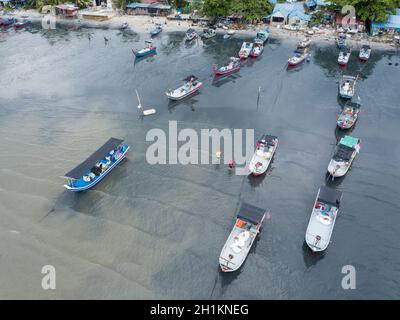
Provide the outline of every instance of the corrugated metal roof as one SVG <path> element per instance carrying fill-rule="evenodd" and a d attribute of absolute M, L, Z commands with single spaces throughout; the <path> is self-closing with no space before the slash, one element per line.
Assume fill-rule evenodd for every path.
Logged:
<path fill-rule="evenodd" d="M 396 29 L 400 29 L 400 9 L 397 9 L 396 12 L 398 14 L 394 15 L 388 15 L 388 20 L 385 22 L 374 22 L 372 23 L 372 27 L 381 28 L 385 28 L 390 29 L 388 28 Z"/>
<path fill-rule="evenodd" d="M 134 8 L 132 9 L 139 8 L 149 8 L 160 9 L 164 9 L 168 10 L 172 8 L 171 7 L 170 5 L 166 5 L 161 3 L 151 3 L 153 4 L 145 3 L 131 3 L 127 5 L 127 8 Z"/>

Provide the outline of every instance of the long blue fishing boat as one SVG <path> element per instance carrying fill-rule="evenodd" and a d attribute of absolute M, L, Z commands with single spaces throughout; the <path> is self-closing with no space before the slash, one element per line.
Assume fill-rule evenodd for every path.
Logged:
<path fill-rule="evenodd" d="M 122 143 L 123 140 L 114 138 L 110 138 L 108 141 L 78 166 L 64 175 L 69 182 L 63 186 L 68 190 L 75 192 L 83 191 L 91 188 L 99 182 L 114 168 L 125 158 L 130 147 L 127 145 Z"/>
<path fill-rule="evenodd" d="M 152 41 L 145 41 L 145 46 L 143 49 L 139 50 L 132 50 L 133 54 L 138 58 L 139 58 L 154 54 L 156 53 L 156 48 L 152 43 Z"/>

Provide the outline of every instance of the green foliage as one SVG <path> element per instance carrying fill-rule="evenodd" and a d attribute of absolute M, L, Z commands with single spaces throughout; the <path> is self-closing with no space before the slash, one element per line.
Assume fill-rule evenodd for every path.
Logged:
<path fill-rule="evenodd" d="M 215 18 L 218 17 L 224 17 L 228 16 L 230 12 L 231 4 L 232 0 L 205 0 L 204 4 L 202 8 L 202 13 L 209 17 Z"/>
<path fill-rule="evenodd" d="M 312 16 L 311 20 L 311 24 L 312 26 L 316 26 L 321 24 L 324 18 L 324 12 L 320 11 L 315 12 Z"/>
<path fill-rule="evenodd" d="M 85 8 L 89 7 L 92 2 L 92 0 L 75 0 L 74 2 L 77 7 L 81 8 Z M 139 0 L 138 2 L 140 2 Z"/>
<path fill-rule="evenodd" d="M 357 17 L 365 21 L 372 21 L 381 22 L 387 20 L 387 14 L 391 14 L 395 13 L 395 9 L 400 5 L 400 0 L 333 0 L 332 3 L 340 8 L 342 8 L 347 5 L 354 6 L 356 13 Z"/>
<path fill-rule="evenodd" d="M 199 11 L 199 9 L 200 11 L 203 5 L 203 0 L 192 0 L 194 1 L 190 2 L 189 7 L 191 12 L 193 12 L 195 10 Z"/>
<path fill-rule="evenodd" d="M 26 6 L 27 8 L 36 9 L 40 11 L 44 6 L 49 5 L 55 6 L 61 4 L 66 3 L 66 0 L 27 0 Z M 74 0 L 73 3 L 80 8 L 84 8 L 89 6 L 92 2 L 91 0 Z"/>
<path fill-rule="evenodd" d="M 119 9 L 125 10 L 127 5 L 132 1 L 126 0 L 112 0 L 112 2 L 113 6 Z M 141 1 L 137 1 L 135 0 L 135 2 L 139 2 Z"/>
<path fill-rule="evenodd" d="M 237 15 L 241 15 L 247 21 L 251 21 L 251 22 L 260 20 L 267 15 L 272 12 L 272 5 L 268 1 L 262 0 L 232 0 L 231 13 Z"/>

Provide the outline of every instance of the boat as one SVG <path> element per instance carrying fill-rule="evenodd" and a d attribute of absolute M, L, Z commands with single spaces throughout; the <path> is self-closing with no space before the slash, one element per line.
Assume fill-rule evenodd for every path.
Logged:
<path fill-rule="evenodd" d="M 355 92 L 356 83 L 358 79 L 358 77 L 343 75 L 339 82 L 339 93 L 342 98 L 346 99 L 350 99 L 354 96 Z"/>
<path fill-rule="evenodd" d="M 342 50 L 340 51 L 338 59 L 338 64 L 341 66 L 343 66 L 347 65 L 348 62 L 351 54 L 351 49 L 347 48 L 349 49 Z"/>
<path fill-rule="evenodd" d="M 304 38 L 304 39 L 297 44 L 297 48 L 301 49 L 309 47 L 311 44 L 311 38 L 307 37 Z"/>
<path fill-rule="evenodd" d="M 152 43 L 152 41 L 148 40 L 146 41 L 145 42 L 145 46 L 143 49 L 139 50 L 133 50 L 132 48 L 132 51 L 135 56 L 136 57 L 141 58 L 139 57 L 144 57 L 156 53 L 156 48 Z"/>
<path fill-rule="evenodd" d="M 250 172 L 255 176 L 258 176 L 265 173 L 269 167 L 274 155 L 279 142 L 277 136 L 267 135 L 263 135 L 257 142 L 256 149 L 254 154 L 250 162 L 249 167 Z"/>
<path fill-rule="evenodd" d="M 120 30 L 126 30 L 128 27 L 129 26 L 127 22 L 125 22 L 121 25 Z"/>
<path fill-rule="evenodd" d="M 253 43 L 247 42 L 243 42 L 242 46 L 239 52 L 239 56 L 241 59 L 245 59 L 248 58 L 251 52 L 253 45 Z"/>
<path fill-rule="evenodd" d="M 270 34 L 270 29 L 268 28 L 266 28 L 263 30 L 258 31 L 254 40 L 255 43 L 260 42 L 263 44 L 267 42 L 269 38 Z"/>
<path fill-rule="evenodd" d="M 358 103 L 351 102 L 347 102 L 338 118 L 337 122 L 337 126 L 341 129 L 346 129 L 344 130 L 350 129 L 354 126 L 358 119 L 360 112 L 361 105 Z"/>
<path fill-rule="evenodd" d="M 306 243 L 313 252 L 320 252 L 325 250 L 328 246 L 330 242 L 334 226 L 340 206 L 342 196 L 342 192 L 325 186 L 321 186 L 318 192 L 307 228 L 305 238 Z"/>
<path fill-rule="evenodd" d="M 228 39 L 232 37 L 235 33 L 235 31 L 230 29 L 231 30 L 229 30 L 225 33 L 223 37 L 224 39 Z"/>
<path fill-rule="evenodd" d="M 240 59 L 231 56 L 230 61 L 227 65 L 219 67 L 218 66 L 214 66 L 213 69 L 213 73 L 218 76 L 221 75 L 226 75 L 234 72 L 239 70 L 241 67 L 240 63 Z"/>
<path fill-rule="evenodd" d="M 19 21 L 14 23 L 14 28 L 17 29 L 21 29 L 25 27 L 30 26 L 32 23 L 28 20 L 22 20 L 24 21 Z"/>
<path fill-rule="evenodd" d="M 198 37 L 198 35 L 196 31 L 192 28 L 189 28 L 186 32 L 185 36 L 185 40 L 187 41 L 191 41 Z"/>
<path fill-rule="evenodd" d="M 258 234 L 260 233 L 262 225 L 266 217 L 266 210 L 244 202 L 243 202 L 238 212 L 235 224 L 221 252 L 219 259 L 219 264 L 222 272 L 233 272 L 239 269 L 243 264 L 250 251 L 252 245 Z"/>
<path fill-rule="evenodd" d="M 183 85 L 176 89 L 168 89 L 166 92 L 167 97 L 172 100 L 180 100 L 198 91 L 202 85 L 202 82 L 198 81 L 197 77 L 193 75 L 189 76 L 182 81 L 185 81 Z"/>
<path fill-rule="evenodd" d="M 214 37 L 216 36 L 216 32 L 215 30 L 211 28 L 206 28 L 208 29 L 204 29 L 202 35 L 201 33 L 201 38 L 205 39 L 209 39 Z"/>
<path fill-rule="evenodd" d="M 153 36 L 155 36 L 162 32 L 163 28 L 162 30 L 162 25 L 160 24 L 155 24 L 155 27 L 150 31 L 150 35 Z"/>
<path fill-rule="evenodd" d="M 65 174 L 65 178 L 69 181 L 64 186 L 67 190 L 75 192 L 83 191 L 91 188 L 99 182 L 114 168 L 125 158 L 130 147 L 122 142 L 123 140 L 114 138 L 110 138 L 108 141 L 78 166 Z"/>
<path fill-rule="evenodd" d="M 7 27 L 13 25 L 16 21 L 16 19 L 14 18 L 10 18 L 6 19 L 1 19 L 0 22 L 0 26 L 3 27 Z"/>
<path fill-rule="evenodd" d="M 257 42 L 253 44 L 253 47 L 250 54 L 251 57 L 255 58 L 261 55 L 263 51 L 264 48 L 262 43 L 261 42 Z"/>
<path fill-rule="evenodd" d="M 337 44 L 338 48 L 342 50 L 342 49 L 346 49 L 347 48 L 346 37 L 344 34 L 339 34 L 338 38 L 337 39 Z"/>
<path fill-rule="evenodd" d="M 370 46 L 368 45 L 363 45 L 360 51 L 359 55 L 359 59 L 364 62 L 368 60 L 370 57 L 372 50 Z"/>
<path fill-rule="evenodd" d="M 302 63 L 306 60 L 308 56 L 308 52 L 307 48 L 303 48 L 305 49 L 298 49 L 295 51 L 293 56 L 289 58 L 288 62 L 288 66 L 291 67 L 296 66 Z"/>
<path fill-rule="evenodd" d="M 336 147 L 332 158 L 328 166 L 328 171 L 333 178 L 342 177 L 347 173 L 360 149 L 360 139 L 349 136 L 344 136 L 340 141 Z"/>

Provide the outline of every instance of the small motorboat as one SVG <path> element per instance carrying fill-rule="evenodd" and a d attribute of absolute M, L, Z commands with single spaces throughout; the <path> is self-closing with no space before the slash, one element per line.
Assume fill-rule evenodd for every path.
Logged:
<path fill-rule="evenodd" d="M 247 59 L 249 56 L 251 52 L 253 45 L 253 43 L 247 42 L 243 42 L 242 46 L 239 52 L 239 57 L 242 59 Z"/>
<path fill-rule="evenodd" d="M 355 92 L 356 83 L 358 79 L 358 76 L 356 77 L 351 76 L 343 75 L 339 82 L 339 93 L 342 98 L 346 99 L 350 99 L 354 96 Z"/>
<path fill-rule="evenodd" d="M 152 37 L 157 35 L 162 32 L 163 28 L 162 30 L 162 25 L 160 24 L 155 24 L 155 26 L 150 32 L 150 34 Z"/>
<path fill-rule="evenodd" d="M 232 37 L 235 33 L 235 31 L 230 29 L 231 30 L 229 30 L 225 33 L 223 37 L 224 39 L 228 39 Z"/>
<path fill-rule="evenodd" d="M 257 142 L 256 149 L 254 154 L 250 162 L 249 167 L 250 172 L 255 176 L 258 176 L 265 173 L 269 167 L 274 155 L 279 142 L 277 136 L 267 135 L 263 135 Z"/>
<path fill-rule="evenodd" d="M 368 45 L 363 45 L 360 51 L 359 55 L 359 59 L 364 62 L 368 60 L 370 57 L 372 50 L 370 46 Z"/>
<path fill-rule="evenodd" d="M 358 119 L 360 112 L 361 105 L 358 103 L 351 102 L 347 102 L 344 107 L 338 118 L 337 122 L 337 126 L 341 129 L 345 130 L 350 129 L 354 126 Z"/>
<path fill-rule="evenodd" d="M 346 49 L 347 48 L 346 37 L 344 34 L 339 34 L 338 38 L 337 39 L 337 45 L 340 50 Z"/>
<path fill-rule="evenodd" d="M 132 49 L 133 54 L 138 58 L 144 57 L 156 53 L 156 47 L 153 45 L 151 40 L 147 40 L 146 42 L 145 40 L 145 46 L 143 49 L 139 50 L 134 50 Z"/>
<path fill-rule="evenodd" d="M 127 22 L 125 22 L 120 26 L 120 30 L 126 30 L 129 26 Z"/>
<path fill-rule="evenodd" d="M 186 32 L 185 36 L 185 40 L 187 41 L 191 41 L 197 38 L 198 37 L 198 33 L 192 28 L 189 28 Z"/>
<path fill-rule="evenodd" d="M 328 171 L 333 178 L 342 177 L 347 173 L 360 149 L 360 139 L 349 136 L 344 136 L 340 141 L 336 147 L 332 158 L 328 166 Z"/>
<path fill-rule="evenodd" d="M 298 65 L 304 62 L 307 58 L 309 54 L 307 48 L 303 48 L 305 49 L 298 49 L 294 52 L 294 56 L 290 57 L 288 61 L 288 65 L 289 67 L 293 67 Z"/>
<path fill-rule="evenodd" d="M 254 58 L 259 57 L 262 53 L 264 49 L 263 44 L 264 43 L 259 42 L 255 42 L 251 51 L 250 56 Z"/>
<path fill-rule="evenodd" d="M 216 32 L 215 30 L 211 28 L 206 28 L 208 29 L 204 29 L 202 35 L 201 33 L 201 38 L 205 39 L 209 39 L 214 37 L 216 36 Z"/>
<path fill-rule="evenodd" d="M 318 192 L 306 232 L 305 240 L 310 249 L 314 252 L 320 252 L 325 250 L 329 245 L 335 223 L 340 206 L 342 196 L 342 192 L 329 188 L 325 186 L 321 186 Z"/>
<path fill-rule="evenodd" d="M 263 30 L 258 31 L 256 36 L 254 40 L 255 43 L 260 42 L 263 44 L 267 42 L 269 38 L 271 32 L 269 28 L 266 28 Z"/>
<path fill-rule="evenodd" d="M 340 51 L 338 59 L 338 64 L 341 66 L 346 66 L 349 61 L 349 59 L 351 54 L 351 50 L 349 47 L 348 49 L 342 50 Z"/>
<path fill-rule="evenodd" d="M 311 38 L 307 37 L 305 38 L 297 44 L 297 48 L 301 49 L 308 48 L 311 44 Z"/>
<path fill-rule="evenodd" d="M 230 74 L 234 72 L 239 70 L 241 67 L 240 63 L 240 59 L 235 57 L 231 57 L 230 60 L 230 61 L 227 65 L 219 67 L 218 66 L 214 66 L 213 69 L 214 74 L 218 76 L 221 75 L 225 75 Z"/>
<path fill-rule="evenodd" d="M 123 140 L 114 138 L 110 138 L 107 142 L 82 163 L 72 170 L 65 174 L 65 179 L 66 177 L 69 183 L 63 186 L 68 190 L 75 192 L 83 191 L 91 188 L 99 182 L 114 168 L 125 158 L 130 147 L 122 143 Z"/>
<path fill-rule="evenodd" d="M 243 202 L 238 212 L 235 224 L 221 252 L 219 259 L 219 264 L 222 272 L 233 272 L 239 269 L 243 264 L 257 236 L 261 232 L 261 228 L 266 218 L 266 210 L 247 203 Z"/>
<path fill-rule="evenodd" d="M 17 30 L 24 28 L 33 24 L 28 20 L 22 20 L 24 21 L 19 21 L 14 23 L 14 28 Z"/>
<path fill-rule="evenodd" d="M 168 89 L 166 92 L 167 97 L 172 100 L 180 100 L 188 96 L 193 94 L 199 90 L 202 85 L 202 82 L 198 81 L 197 77 L 193 75 L 189 76 L 183 80 L 184 84 L 178 88 L 176 89 Z"/>

